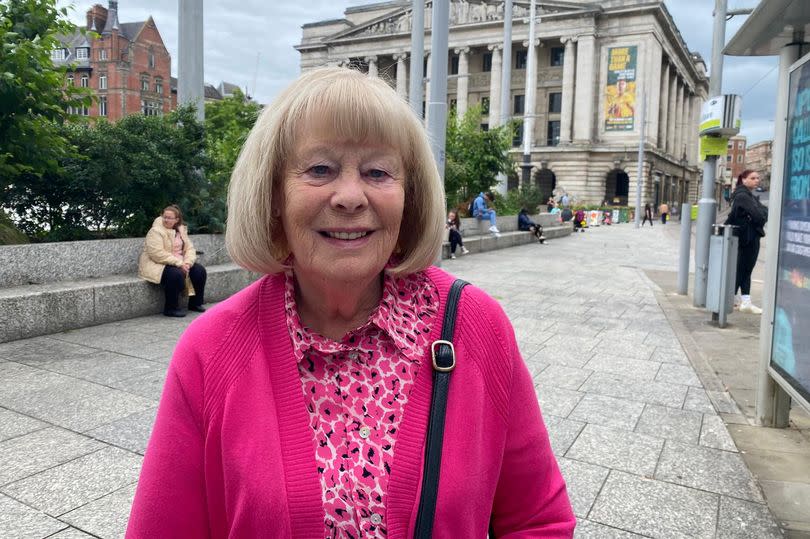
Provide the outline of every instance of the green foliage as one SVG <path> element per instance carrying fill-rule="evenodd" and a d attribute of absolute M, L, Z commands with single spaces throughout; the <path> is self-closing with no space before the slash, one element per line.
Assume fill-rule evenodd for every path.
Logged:
<path fill-rule="evenodd" d="M 20 174 L 40 174 L 57 171 L 59 160 L 70 154 L 70 145 L 59 127 L 68 118 L 67 107 L 91 104 L 89 89 L 64 87 L 64 76 L 68 66 L 55 67 L 50 56 L 52 50 L 58 46 L 57 34 L 69 35 L 76 31 L 76 27 L 68 21 L 66 8 L 57 9 L 55 0 L 10 0 L 0 3 L 0 190 Z"/>
<path fill-rule="evenodd" d="M 15 227 L 10 218 L 2 211 L 0 211 L 0 245 L 7 245 L 28 243 L 27 237 Z"/>
<path fill-rule="evenodd" d="M 100 121 L 94 125 L 71 124 L 60 127 L 60 134 L 75 148 L 75 152 L 59 161 L 59 171 L 42 174 L 21 174 L 2 194 L 2 203 L 15 214 L 18 227 L 31 237 L 47 241 L 59 241 L 111 236 L 143 236 L 166 205 L 177 204 L 182 208 L 190 229 L 197 232 L 219 232 L 225 216 L 211 216 L 209 200 L 210 185 L 201 172 L 207 164 L 202 125 L 197 121 L 192 107 L 183 107 L 164 117 L 137 115 L 128 116 L 116 123 Z"/>
<path fill-rule="evenodd" d="M 521 188 L 509 190 L 504 198 L 500 196 L 496 197 L 493 203 L 497 213 L 500 215 L 516 215 L 523 207 L 531 214 L 538 213 L 538 208 L 543 202 L 541 192 L 533 185 L 522 185 Z M 545 211 L 544 207 L 541 211 Z"/>
<path fill-rule="evenodd" d="M 445 179 L 445 187 L 448 207 L 466 207 L 468 202 L 480 192 L 487 191 L 495 184 L 497 173 L 508 173 L 515 168 L 507 153 L 511 145 L 512 125 L 505 125 L 485 131 L 480 128 L 482 115 L 480 107 L 473 107 L 468 110 L 460 120 L 457 116 L 455 110 L 451 110 L 447 122 Z"/>
<path fill-rule="evenodd" d="M 250 130 L 255 123 L 261 110 L 261 105 L 248 100 L 237 88 L 234 95 L 218 101 L 207 103 L 205 107 L 205 147 L 209 162 L 206 173 L 211 189 L 209 202 L 214 206 L 209 208 L 211 214 L 222 220 L 216 223 L 219 228 L 224 228 L 225 206 L 228 186 L 233 167 Z"/>

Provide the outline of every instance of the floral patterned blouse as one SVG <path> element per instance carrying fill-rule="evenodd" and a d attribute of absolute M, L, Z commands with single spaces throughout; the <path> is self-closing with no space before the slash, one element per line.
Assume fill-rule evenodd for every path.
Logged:
<path fill-rule="evenodd" d="M 388 535 L 385 517 L 387 483 L 393 459 L 397 432 L 408 397 L 429 341 L 429 334 L 437 318 L 439 298 L 437 289 L 423 272 L 401 277 L 384 276 L 382 300 L 364 325 L 348 333 L 338 342 L 315 333 L 301 323 L 295 301 L 295 278 L 289 270 L 286 274 L 285 304 L 287 325 L 291 336 L 311 425 L 325 512 L 325 537 L 384 537 Z"/>

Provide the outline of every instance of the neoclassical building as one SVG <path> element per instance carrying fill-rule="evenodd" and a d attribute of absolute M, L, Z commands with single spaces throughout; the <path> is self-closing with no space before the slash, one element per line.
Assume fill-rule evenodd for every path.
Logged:
<path fill-rule="evenodd" d="M 634 204 L 642 95 L 647 97 L 642 189 L 645 203 L 697 201 L 700 176 L 697 129 L 701 106 L 708 94 L 706 67 L 700 56 L 689 51 L 663 2 L 638 0 L 605 0 L 598 4 L 576 0 L 561 2 L 537 1 L 536 41 L 528 44 L 528 1 L 514 0 L 511 58 L 503 58 L 503 2 L 494 0 L 472 2 L 451 0 L 448 72 L 448 104 L 462 113 L 470 106 L 479 105 L 484 109 L 483 128 L 500 125 L 511 119 L 522 120 L 526 109 L 527 82 L 535 87 L 534 122 L 531 144 L 532 179 L 545 195 L 564 190 L 580 202 Z M 302 71 L 326 65 L 353 67 L 385 79 L 406 99 L 410 64 L 411 0 L 396 0 L 348 8 L 341 19 L 305 23 L 299 50 Z M 502 91 L 501 72 L 503 61 L 511 65 L 510 111 L 505 119 L 499 112 Z M 430 73 L 431 1 L 425 3 L 425 58 L 419 58 L 426 76 Z M 535 80 L 526 81 L 529 45 L 535 47 Z M 513 150 L 516 163 L 522 160 L 522 131 L 516 130 Z"/>

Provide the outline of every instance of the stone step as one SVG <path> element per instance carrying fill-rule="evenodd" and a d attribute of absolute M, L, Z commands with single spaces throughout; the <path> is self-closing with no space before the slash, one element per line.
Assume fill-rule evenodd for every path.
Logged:
<path fill-rule="evenodd" d="M 463 237 L 464 246 L 470 251 L 470 254 L 489 251 L 537 242 L 533 233 L 522 231 L 514 231 L 512 232 L 502 232 L 500 237 L 496 237 L 488 233 Z M 573 228 L 572 223 L 564 223 L 556 226 L 544 227 L 544 236 L 549 240 L 572 234 Z M 442 259 L 450 259 L 450 245 L 447 240 L 442 247 Z M 460 247 L 455 254 L 460 255 Z"/>

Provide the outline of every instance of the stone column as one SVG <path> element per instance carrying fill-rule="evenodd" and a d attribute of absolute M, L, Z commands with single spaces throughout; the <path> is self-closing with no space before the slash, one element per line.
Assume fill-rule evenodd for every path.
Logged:
<path fill-rule="evenodd" d="M 682 147 L 678 156 L 679 158 L 683 158 L 684 154 L 688 157 L 691 147 L 691 139 L 693 131 L 691 127 L 692 109 L 691 91 L 687 87 L 684 90 L 683 106 L 682 135 Z"/>
<path fill-rule="evenodd" d="M 498 44 L 488 45 L 488 49 L 492 52 L 492 57 L 490 79 L 490 91 L 489 122 L 490 127 L 496 127 L 501 124 L 500 111 L 501 89 L 501 76 L 502 66 L 501 55 L 502 45 Z"/>
<path fill-rule="evenodd" d="M 454 51 L 459 56 L 456 101 L 457 99 L 456 111 L 457 109 L 457 117 L 460 121 L 467 110 L 468 106 L 469 67 L 469 57 L 470 47 L 455 48 Z"/>
<path fill-rule="evenodd" d="M 659 124 L 658 135 L 658 147 L 662 150 L 666 150 L 666 144 L 669 114 L 669 108 L 668 104 L 669 98 L 669 78 L 670 69 L 669 64 L 665 61 L 662 67 L 662 72 L 660 90 Z"/>
<path fill-rule="evenodd" d="M 590 142 L 592 138 L 594 114 L 595 68 L 595 36 L 591 34 L 578 37 L 577 46 L 576 79 L 573 135 L 574 142 Z"/>
<path fill-rule="evenodd" d="M 684 103 L 684 86 L 682 82 L 678 84 L 676 97 L 675 116 L 675 128 L 674 147 L 671 154 L 679 159 L 683 152 L 683 140 L 684 131 L 683 127 Z"/>
<path fill-rule="evenodd" d="M 393 57 L 396 62 L 396 90 L 398 95 L 404 99 L 407 99 L 408 83 L 407 79 L 408 75 L 405 61 L 407 57 L 407 53 L 400 53 L 393 56 Z"/>
<path fill-rule="evenodd" d="M 691 145 L 690 149 L 688 151 L 688 157 L 690 164 L 697 164 L 699 160 L 699 133 L 698 133 L 703 100 L 698 94 L 692 97 L 693 104 L 692 109 L 691 128 L 693 133 Z"/>
<path fill-rule="evenodd" d="M 524 144 L 528 143 L 530 148 L 534 148 L 536 138 L 535 134 L 536 128 L 535 122 L 539 66 L 539 48 L 543 46 L 539 39 L 535 39 L 531 45 L 528 41 L 524 41 L 523 46 L 527 48 L 527 63 L 524 92 L 524 110 L 525 118 L 524 135 L 525 139 Z M 528 65 L 529 58 L 532 58 L 532 65 Z M 531 53 L 529 47 L 535 48 Z M 532 74 L 531 80 L 528 76 Z"/>
<path fill-rule="evenodd" d="M 364 59 L 368 66 L 368 75 L 372 77 L 377 77 L 378 75 L 377 56 L 369 56 Z"/>
<path fill-rule="evenodd" d="M 571 37 L 565 37 L 560 40 L 565 44 L 562 84 L 561 120 L 560 137 L 560 144 L 566 144 L 571 142 L 572 132 L 572 125 L 574 98 L 574 81 L 576 57 L 575 38 Z"/>
<path fill-rule="evenodd" d="M 667 130 L 665 151 L 674 155 L 675 135 L 676 119 L 675 115 L 677 87 L 678 83 L 678 77 L 676 69 L 674 65 L 670 76 L 669 101 L 669 115 L 667 125 Z"/>

